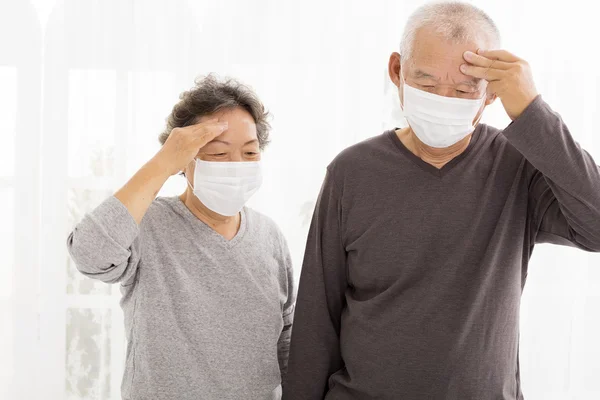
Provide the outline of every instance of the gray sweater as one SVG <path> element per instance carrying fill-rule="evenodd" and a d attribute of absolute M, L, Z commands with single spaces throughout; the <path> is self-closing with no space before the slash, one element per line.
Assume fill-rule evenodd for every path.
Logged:
<path fill-rule="evenodd" d="M 574 140 L 561 118 L 538 96 L 523 114 L 502 131 L 479 124 L 466 151 L 439 170 L 423 161 L 405 148 L 393 130 L 346 149 L 331 163 L 314 214 L 301 274 L 287 378 L 283 396 L 284 400 L 349 400 L 353 399 L 428 400 L 522 400 L 518 354 L 520 297 L 526 280 L 529 260 L 536 243 L 552 243 L 573 246 L 589 251 L 600 251 L 600 172 L 594 160 Z"/>
<path fill-rule="evenodd" d="M 279 399 L 281 394 L 281 380 L 286 368 L 294 305 L 293 275 L 289 252 L 284 238 L 275 224 L 265 216 L 246 208 L 242 212 L 241 227 L 236 237 L 228 241 L 194 216 L 177 197 L 155 199 L 139 227 L 122 203 L 114 197 L 110 197 L 81 221 L 68 238 L 68 248 L 79 270 L 87 276 L 109 283 L 120 283 L 128 344 L 122 395 L 125 400 Z"/>

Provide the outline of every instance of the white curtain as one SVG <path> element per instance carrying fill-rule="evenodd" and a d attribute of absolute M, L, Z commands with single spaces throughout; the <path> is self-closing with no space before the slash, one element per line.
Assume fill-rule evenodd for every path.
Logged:
<path fill-rule="evenodd" d="M 125 344 L 118 288 L 91 281 L 77 273 L 66 251 L 65 238 L 75 222 L 126 181 L 158 148 L 157 136 L 179 93 L 191 87 L 195 77 L 212 72 L 236 77 L 253 86 L 274 115 L 272 142 L 265 155 L 266 183 L 250 205 L 275 219 L 288 237 L 298 277 L 312 209 L 328 162 L 344 147 L 402 124 L 397 96 L 386 74 L 389 53 L 396 51 L 405 18 L 422 1 L 378 0 L 243 1 L 239 0 L 0 0 L 0 387 L 0 399 L 48 400 L 71 399 L 119 399 Z M 521 324 L 521 358 L 523 389 L 527 400 L 600 399 L 600 255 L 546 245 L 536 248 L 523 298 Z M 583 0 L 558 1 L 512 0 L 495 2 L 475 1 L 497 21 L 504 36 L 504 48 L 530 61 L 539 90 L 554 109 L 560 112 L 578 141 L 600 162 L 600 58 L 597 51 L 600 35 L 594 3 Z M 499 102 L 488 109 L 484 122 L 503 128 L 509 123 Z M 178 194 L 186 187 L 181 177 L 172 177 L 160 195 Z"/>

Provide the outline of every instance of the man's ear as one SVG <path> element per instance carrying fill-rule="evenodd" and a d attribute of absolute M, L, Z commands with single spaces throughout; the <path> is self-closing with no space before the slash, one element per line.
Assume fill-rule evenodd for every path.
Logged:
<path fill-rule="evenodd" d="M 388 73 L 391 80 L 397 88 L 400 84 L 399 75 L 401 71 L 401 57 L 399 53 L 395 52 L 391 54 L 388 65 Z"/>

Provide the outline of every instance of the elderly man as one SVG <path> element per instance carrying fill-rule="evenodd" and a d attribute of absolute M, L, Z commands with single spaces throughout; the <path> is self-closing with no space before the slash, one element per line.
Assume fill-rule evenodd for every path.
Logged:
<path fill-rule="evenodd" d="M 499 32 L 491 19 L 479 9 L 463 3 L 442 3 L 425 5 L 409 17 L 399 53 L 391 54 L 388 73 L 396 86 L 409 127 L 389 131 L 345 150 L 329 165 L 311 225 L 301 276 L 284 400 L 353 399 L 428 400 L 432 399 L 475 400 L 523 399 L 520 382 L 518 351 L 519 304 L 534 244 L 543 242 L 574 246 L 587 251 L 600 251 L 600 173 L 595 161 L 575 141 L 561 119 L 537 93 L 527 62 L 499 48 Z M 512 121 L 503 131 L 479 123 L 483 110 L 498 97 Z"/>

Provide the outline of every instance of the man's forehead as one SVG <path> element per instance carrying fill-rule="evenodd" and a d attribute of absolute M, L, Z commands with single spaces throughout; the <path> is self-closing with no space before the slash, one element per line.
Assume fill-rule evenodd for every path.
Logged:
<path fill-rule="evenodd" d="M 415 65 L 409 69 L 409 75 L 414 79 L 428 79 L 438 81 L 447 81 L 474 86 L 480 86 L 482 79 L 477 78 L 465 75 L 456 68 L 456 71 L 451 71 L 448 67 L 444 68 L 439 68 L 420 66 Z"/>

